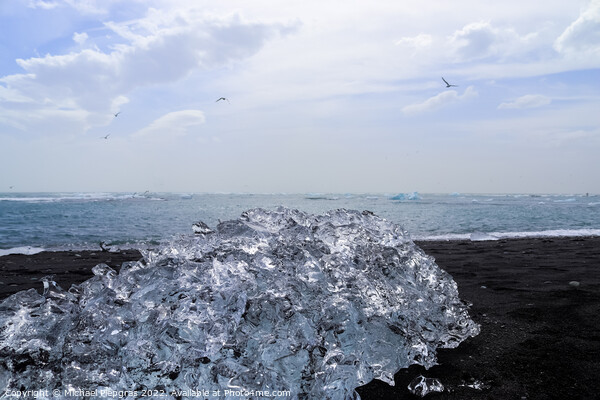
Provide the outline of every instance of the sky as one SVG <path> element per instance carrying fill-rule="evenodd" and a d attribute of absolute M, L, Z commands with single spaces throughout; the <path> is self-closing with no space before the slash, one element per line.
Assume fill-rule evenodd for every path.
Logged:
<path fill-rule="evenodd" d="M 292 193 L 600 193 L 600 0 L 516 0 L 397 1 L 265 0 L 243 1 L 157 0 L 1 0 L 0 9 L 0 191 L 45 192 L 134 191 Z M 455 86 L 446 87 L 442 77 Z"/>

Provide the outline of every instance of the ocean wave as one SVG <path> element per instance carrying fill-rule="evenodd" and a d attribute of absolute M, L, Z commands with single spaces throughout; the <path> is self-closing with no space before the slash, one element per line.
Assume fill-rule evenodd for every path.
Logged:
<path fill-rule="evenodd" d="M 563 203 L 576 202 L 577 200 L 576 198 L 570 197 L 572 198 L 560 199 L 554 200 L 555 203 Z"/>
<path fill-rule="evenodd" d="M 137 199 L 154 200 L 165 200 L 165 198 L 153 196 L 147 194 L 129 193 L 74 193 L 70 194 L 53 194 L 41 196 L 31 195 L 20 195 L 0 197 L 0 202 L 41 203 L 73 202 L 82 201 L 96 202 L 99 201 L 113 201 Z"/>
<path fill-rule="evenodd" d="M 540 238 L 559 237 L 579 237 L 600 236 L 600 229 L 556 229 L 552 230 L 537 231 L 523 232 L 483 232 L 461 233 L 453 233 L 438 235 L 413 235 L 411 239 L 418 241 L 441 241 L 464 240 L 478 241 L 487 240 L 512 239 Z"/>
<path fill-rule="evenodd" d="M 339 200 L 339 196 L 330 195 L 328 194 L 314 193 L 310 193 L 305 195 L 305 199 L 308 200 Z"/>
<path fill-rule="evenodd" d="M 12 254 L 16 254 L 31 255 L 46 251 L 46 249 L 38 247 L 26 246 L 22 246 L 20 247 L 16 247 L 8 249 L 0 249 L 0 256 L 3 256 Z"/>

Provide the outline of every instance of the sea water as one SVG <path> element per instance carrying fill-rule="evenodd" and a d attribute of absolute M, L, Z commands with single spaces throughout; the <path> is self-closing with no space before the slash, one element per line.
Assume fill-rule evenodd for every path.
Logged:
<path fill-rule="evenodd" d="M 579 236 L 600 235 L 600 195 L 514 195 L 429 194 L 413 193 L 363 194 L 229 194 L 146 193 L 0 193 L 0 255 L 12 252 L 34 252 L 43 249 L 99 249 L 100 241 L 113 248 L 150 248 L 178 236 L 192 234 L 192 223 L 202 221 L 210 226 L 216 226 L 218 222 L 237 218 L 243 211 L 257 207 L 272 209 L 283 206 L 311 213 L 321 213 L 336 209 L 368 210 L 405 228 L 414 240 L 437 240 L 456 239 L 489 240 L 504 238 L 547 236 Z"/>

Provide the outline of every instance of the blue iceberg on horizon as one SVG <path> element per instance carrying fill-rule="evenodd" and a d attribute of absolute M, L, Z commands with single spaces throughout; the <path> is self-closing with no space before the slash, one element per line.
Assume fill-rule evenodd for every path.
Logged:
<path fill-rule="evenodd" d="M 390 197 L 391 200 L 401 200 L 399 201 L 406 200 L 421 200 L 421 196 L 416 192 L 412 192 L 410 193 L 400 193 L 394 196 Z"/>

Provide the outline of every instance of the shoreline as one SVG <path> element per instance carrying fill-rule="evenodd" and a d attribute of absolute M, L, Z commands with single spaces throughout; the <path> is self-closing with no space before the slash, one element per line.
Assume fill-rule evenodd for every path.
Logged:
<path fill-rule="evenodd" d="M 43 286 L 42 278 L 52 275 L 59 286 L 66 290 L 73 284 L 78 284 L 94 276 L 91 269 L 98 264 L 103 263 L 118 271 L 124 262 L 140 260 L 142 256 L 138 250 L 130 249 L 128 250 L 120 250 L 116 252 L 87 250 L 44 251 L 33 254 L 13 254 L 0 256 L 0 301 L 12 294 L 22 290 L 33 288 L 42 293 Z"/>
<path fill-rule="evenodd" d="M 523 240 L 548 240 L 600 238 L 600 229 L 585 228 L 587 229 L 557 229 L 538 231 L 504 232 L 483 232 L 477 231 L 469 233 L 453 233 L 429 236 L 424 235 L 409 236 L 414 243 L 435 243 L 484 242 Z M 31 255 L 41 253 L 53 253 L 72 252 L 77 253 L 86 252 L 103 252 L 116 253 L 134 251 L 150 250 L 163 245 L 168 242 L 154 242 L 150 244 L 145 242 L 123 244 L 115 244 L 113 250 L 110 243 L 101 242 L 97 244 L 76 246 L 72 245 L 53 245 L 46 247 L 40 247 L 40 245 L 19 245 L 8 248 L 0 248 L 0 258 L 15 255 Z"/>
<path fill-rule="evenodd" d="M 594 398 L 600 390 L 600 360 L 600 237 L 560 237 L 494 240 L 490 241 L 447 240 L 441 241 L 414 241 L 425 253 L 435 258 L 436 264 L 452 275 L 458 286 L 460 298 L 472 304 L 470 311 L 472 318 L 481 325 L 481 333 L 476 337 L 468 339 L 457 348 L 438 350 L 438 365 L 426 371 L 422 367 L 413 365 L 396 373 L 394 388 L 377 380 L 357 389 L 363 400 L 416 398 L 405 389 L 409 382 L 418 375 L 439 379 L 446 388 L 443 393 L 427 395 L 428 399 L 580 399 Z M 99 251 L 79 251 L 45 252 L 29 255 L 9 255 L 0 257 L 0 300 L 17 291 L 33 287 L 42 292 L 42 276 L 53 275 L 59 285 L 65 289 L 92 276 L 91 267 L 103 262 L 118 270 L 122 262 L 139 260 L 142 255 L 136 250 L 121 250 L 117 252 Z"/>

